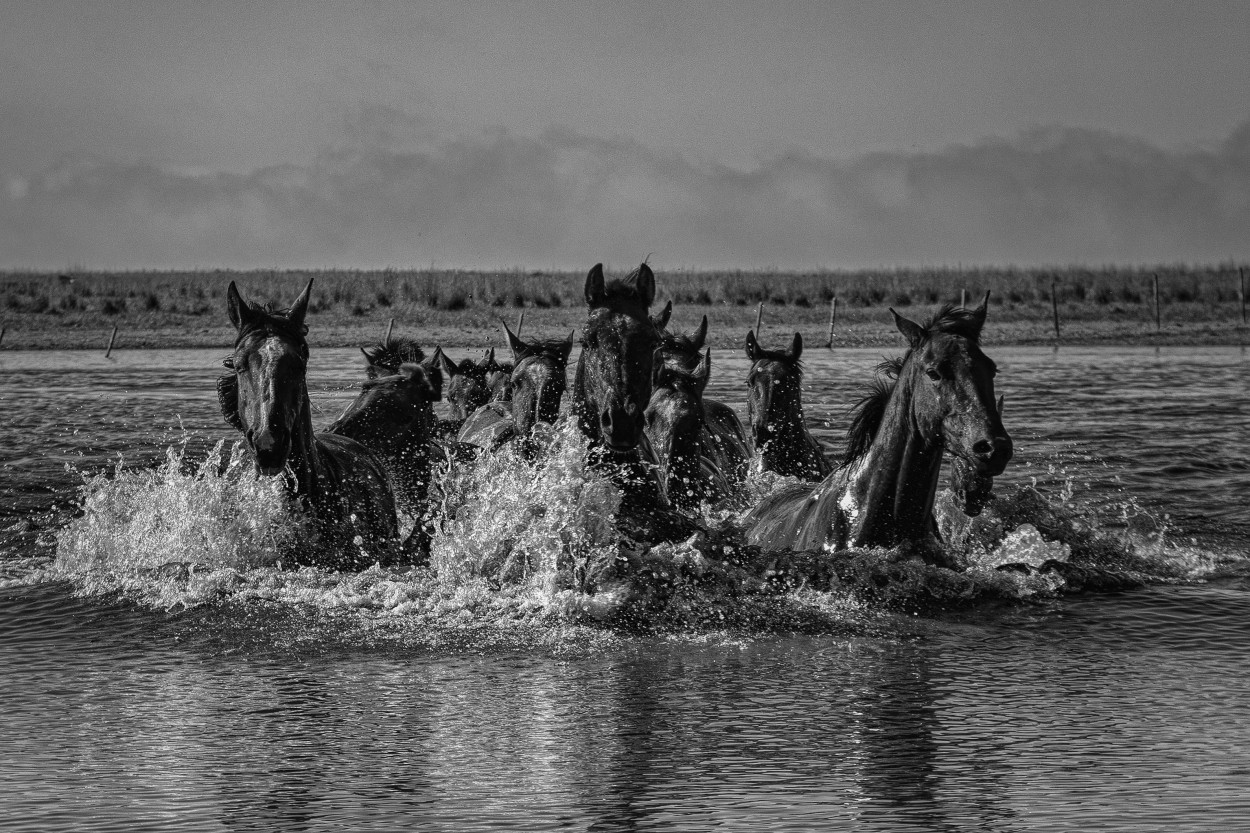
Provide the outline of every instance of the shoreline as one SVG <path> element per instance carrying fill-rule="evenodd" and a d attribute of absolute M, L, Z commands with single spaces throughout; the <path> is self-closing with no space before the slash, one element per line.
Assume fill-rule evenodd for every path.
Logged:
<path fill-rule="evenodd" d="M 1051 321 L 1025 320 L 1009 314 L 996 317 L 992 306 L 984 337 L 985 345 L 1016 346 L 1243 346 L 1250 342 L 1250 331 L 1235 320 L 1194 320 L 1166 322 L 1157 331 L 1151 322 L 1116 320 L 1071 320 L 1063 324 L 1060 338 L 1056 339 Z M 396 315 L 392 335 L 413 338 L 424 347 L 439 345 L 469 349 L 507 348 L 500 324 L 505 319 L 515 330 L 518 310 L 503 318 L 479 310 L 419 316 L 419 321 Z M 223 315 L 215 327 L 189 321 L 182 325 L 119 320 L 113 350 L 231 348 L 235 332 Z M 32 322 L 5 322 L 0 351 L 107 350 L 113 327 L 95 323 L 59 322 L 61 326 L 21 326 Z M 747 332 L 755 326 L 755 310 L 741 307 L 707 307 L 690 305 L 675 308 L 671 327 L 680 332 L 692 331 L 704 313 L 709 316 L 708 346 L 720 349 L 740 348 Z M 795 332 L 801 332 L 806 349 L 828 347 L 828 321 L 808 310 L 765 308 L 761 342 L 775 348 L 787 345 Z M 357 347 L 381 341 L 391 318 L 342 319 L 334 315 L 320 322 L 315 314 L 309 318 L 309 346 L 331 348 Z M 902 342 L 887 309 L 854 310 L 854 319 L 836 324 L 832 347 L 898 347 Z M 584 309 L 526 309 L 523 331 L 527 337 L 565 338 L 570 331 L 579 332 L 585 317 Z M 912 319 L 925 319 L 931 311 L 911 308 L 899 311 Z"/>

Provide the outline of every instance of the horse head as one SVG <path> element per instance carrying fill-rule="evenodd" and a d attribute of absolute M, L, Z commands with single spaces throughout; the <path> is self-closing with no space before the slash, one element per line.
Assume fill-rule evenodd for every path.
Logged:
<path fill-rule="evenodd" d="M 975 475 L 992 477 L 1002 473 L 1013 454 L 1012 440 L 1003 426 L 994 391 L 995 364 L 980 350 L 979 339 L 986 317 L 989 295 L 988 291 L 979 306 L 971 310 L 945 307 L 925 326 L 910 321 L 891 309 L 897 327 L 908 340 L 909 350 L 900 373 L 900 384 L 906 384 L 912 395 L 912 418 L 925 439 L 942 443 L 952 455 L 966 463 Z"/>
<path fill-rule="evenodd" d="M 703 394 L 710 376 L 711 361 L 709 349 L 692 370 L 675 369 L 663 363 L 657 364 L 651 398 L 645 413 L 646 435 L 658 457 L 667 495 L 679 506 L 697 505 L 702 495 L 702 481 L 699 474 L 702 449 L 700 438 L 705 426 Z"/>
<path fill-rule="evenodd" d="M 432 404 L 442 398 L 442 371 L 414 362 L 403 362 L 389 375 L 373 375 L 365 382 L 359 394 L 329 430 L 350 437 L 371 448 L 401 445 L 414 434 L 421 435 L 420 439 L 427 439 L 433 434 L 434 418 Z"/>
<path fill-rule="evenodd" d="M 265 475 L 278 474 L 287 464 L 293 441 L 306 427 L 311 436 L 306 380 L 308 349 L 304 319 L 309 302 L 312 284 L 311 280 L 289 309 L 282 311 L 247 304 L 232 280 L 227 293 L 228 314 L 237 331 L 234 350 L 227 363 L 235 375 L 235 419 L 255 457 L 258 470 Z"/>
<path fill-rule="evenodd" d="M 439 350 L 436 354 L 445 385 L 444 395 L 452 414 L 453 419 L 462 421 L 490 400 L 490 387 L 488 383 L 488 363 L 493 357 L 492 353 L 487 353 L 487 360 L 479 364 L 468 358 L 456 363 Z"/>
<path fill-rule="evenodd" d="M 513 358 L 513 364 L 509 378 L 512 406 L 512 415 L 519 434 L 528 435 L 535 423 L 540 421 L 552 424 L 558 419 L 560 404 L 566 388 L 567 363 L 573 346 L 573 332 L 564 340 L 538 341 L 524 341 L 513 333 L 505 322 L 503 326 Z"/>
<path fill-rule="evenodd" d="M 801 360 L 803 347 L 801 335 L 796 331 L 789 349 L 780 351 L 767 350 L 760 346 L 753 330 L 747 333 L 745 352 L 752 364 L 747 376 L 748 396 L 748 419 L 752 440 L 758 451 L 777 436 L 778 431 L 785 426 L 793 424 L 801 426 L 803 422 L 801 387 L 803 370 Z"/>
<path fill-rule="evenodd" d="M 602 263 L 591 269 L 584 285 L 589 315 L 583 330 L 582 347 L 575 386 L 576 405 L 583 431 L 613 452 L 626 454 L 637 447 L 643 433 L 645 412 L 650 398 L 655 349 L 659 339 L 658 331 L 648 316 L 648 309 L 655 297 L 655 275 L 645 262 L 626 278 L 605 282 Z"/>

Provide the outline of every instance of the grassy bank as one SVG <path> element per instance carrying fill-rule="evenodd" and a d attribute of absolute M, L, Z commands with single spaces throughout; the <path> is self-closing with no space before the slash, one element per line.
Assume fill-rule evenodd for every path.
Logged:
<path fill-rule="evenodd" d="M 116 325 L 119 348 L 226 346 L 233 341 L 224 306 L 226 286 L 235 279 L 250 299 L 282 305 L 292 300 L 310 277 L 314 279 L 310 341 L 322 346 L 348 346 L 378 339 L 392 317 L 396 332 L 416 336 L 425 342 L 475 347 L 498 343 L 498 319 L 513 321 L 524 310 L 526 331 L 553 336 L 579 327 L 584 319 L 583 273 L 367 270 L 284 271 L 0 273 L 0 324 L 5 330 L 3 349 L 103 348 Z M 799 329 L 811 345 L 826 343 L 831 299 L 838 302 L 835 345 L 890 344 L 896 341 L 887 306 L 918 319 L 942 302 L 975 301 L 987 289 L 992 291 L 992 325 L 986 339 L 997 343 L 1049 342 L 1054 340 L 1053 313 L 1057 305 L 1063 342 L 1238 344 L 1243 338 L 1240 268 L 1237 264 L 1145 268 L 981 269 L 911 269 L 814 272 L 659 271 L 657 305 L 673 300 L 677 326 L 692 327 L 703 313 L 710 316 L 714 346 L 736 346 L 755 321 L 756 306 L 763 302 L 765 341 Z M 1157 278 L 1161 326 L 1156 330 L 1154 298 Z"/>

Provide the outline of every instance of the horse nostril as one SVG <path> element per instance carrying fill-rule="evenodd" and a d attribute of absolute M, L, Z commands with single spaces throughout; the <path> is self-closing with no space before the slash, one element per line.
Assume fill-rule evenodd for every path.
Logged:
<path fill-rule="evenodd" d="M 994 446 L 989 440 L 981 440 L 972 445 L 972 451 L 977 454 L 982 455 L 990 455 L 994 450 Z"/>

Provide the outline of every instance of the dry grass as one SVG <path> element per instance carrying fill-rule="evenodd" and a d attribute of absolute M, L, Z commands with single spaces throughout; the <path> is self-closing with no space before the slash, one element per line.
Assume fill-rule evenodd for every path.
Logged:
<path fill-rule="evenodd" d="M 584 316 L 582 296 L 583 272 L 400 270 L 133 272 L 101 273 L 79 270 L 58 274 L 13 272 L 0 274 L 0 322 L 10 332 L 4 346 L 83 346 L 79 335 L 119 327 L 124 333 L 153 333 L 152 343 L 186 344 L 228 343 L 229 331 L 225 315 L 225 290 L 236 279 L 249 299 L 281 305 L 291 301 L 310 277 L 316 279 L 311 309 L 317 330 L 347 344 L 394 317 L 399 328 L 440 331 L 467 344 L 477 341 L 477 332 L 492 330 L 498 317 L 514 317 L 519 309 L 554 332 L 578 326 Z M 967 269 L 944 268 L 809 272 L 729 271 L 658 272 L 658 304 L 672 299 L 682 323 L 702 312 L 734 334 L 753 323 L 755 304 L 765 302 L 768 321 L 823 333 L 830 300 L 837 296 L 839 332 L 887 320 L 886 306 L 920 318 L 939 303 L 959 301 L 963 291 L 971 304 L 988 288 L 994 295 L 994 321 L 1027 323 L 1040 339 L 1050 328 L 1052 286 L 1066 330 L 1086 322 L 1092 327 L 1153 331 L 1153 279 L 1157 274 L 1164 324 L 1207 325 L 1235 334 L 1240 315 L 1239 264 L 1173 265 L 1145 268 L 1102 267 Z"/>

